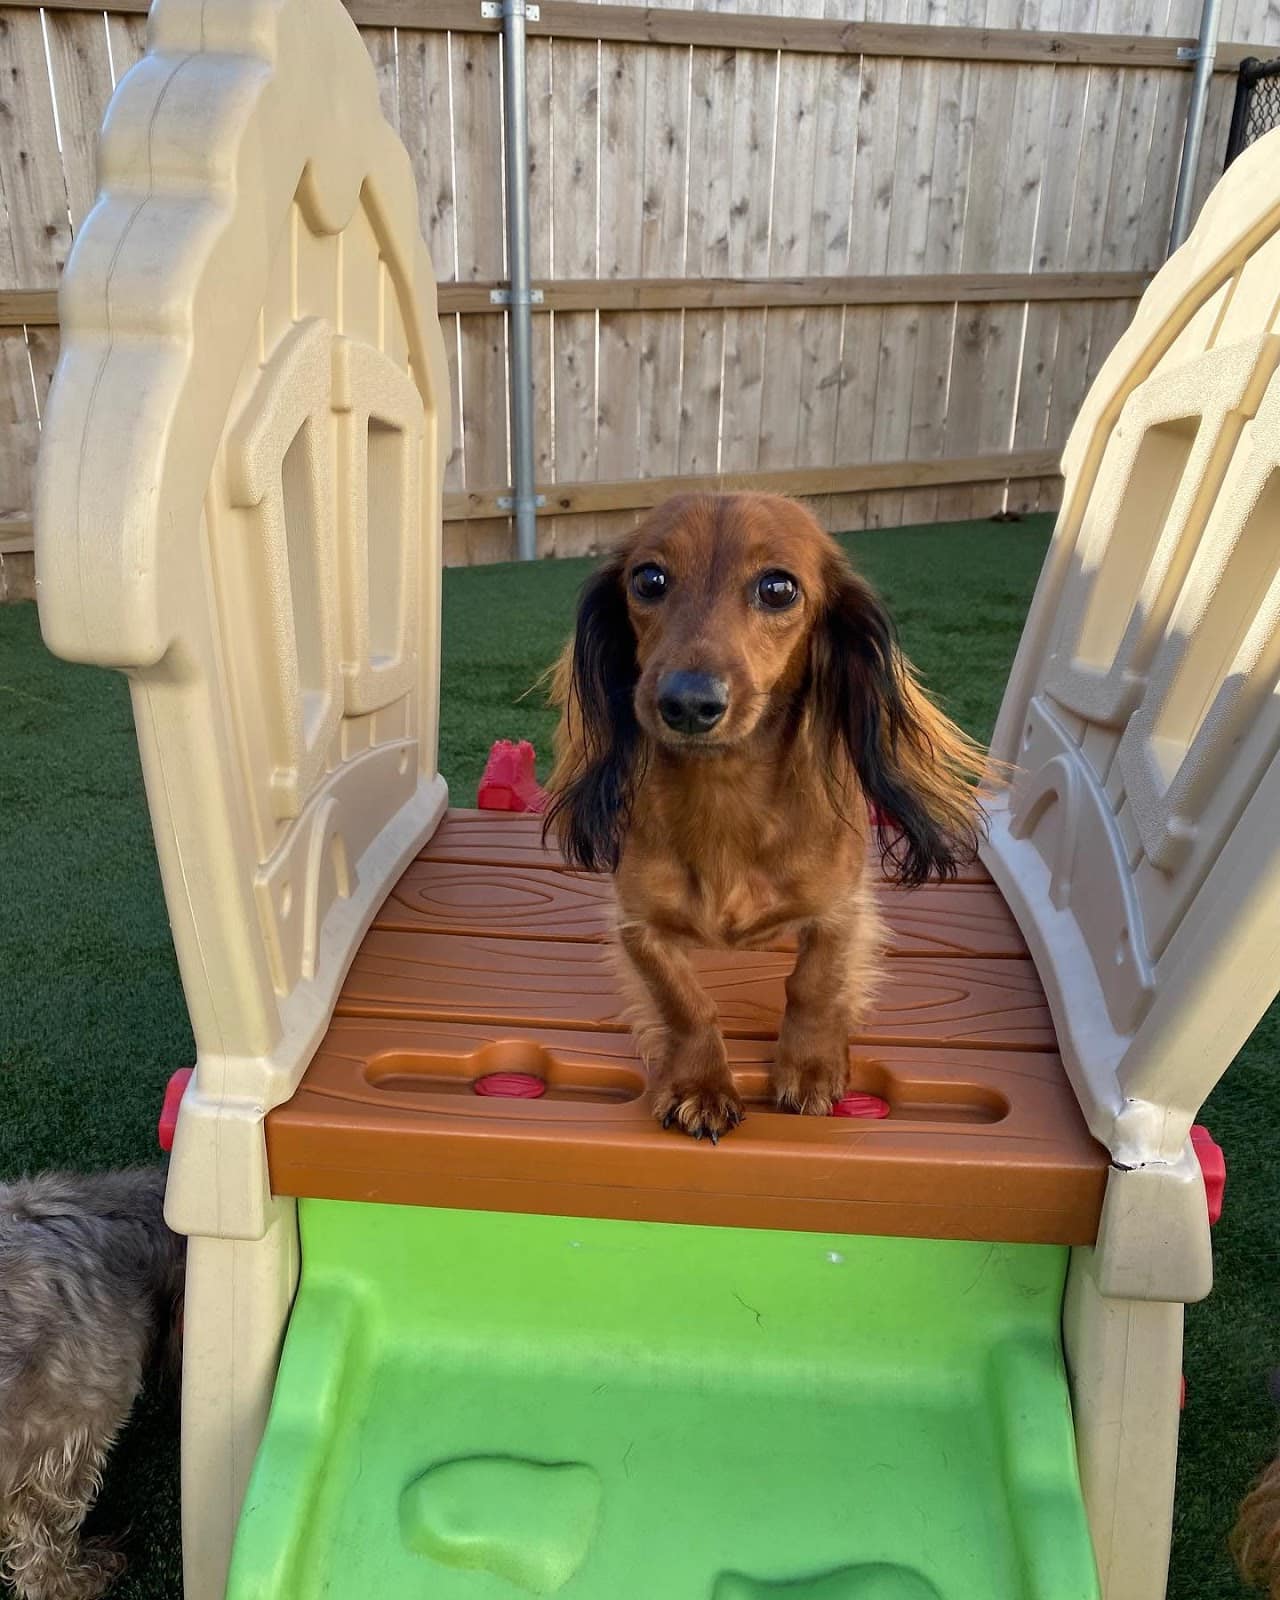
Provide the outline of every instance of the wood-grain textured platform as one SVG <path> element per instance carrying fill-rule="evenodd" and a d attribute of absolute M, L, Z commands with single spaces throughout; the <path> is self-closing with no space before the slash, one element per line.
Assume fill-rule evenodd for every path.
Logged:
<path fill-rule="evenodd" d="M 768 1073 L 793 954 L 786 941 L 760 952 L 699 952 L 701 978 L 717 1001 L 732 1068 L 750 1109 L 745 1124 L 716 1148 L 658 1128 L 647 1111 L 644 1070 L 629 1039 L 608 940 L 613 896 L 609 880 L 572 872 L 541 840 L 537 819 L 454 811 L 388 897 L 355 958 L 330 1029 L 296 1096 L 267 1117 L 268 1149 L 275 1192 L 319 1197 L 686 1222 L 1021 1242 L 1086 1243 L 1094 1239 L 1106 1172 L 1106 1153 L 1090 1139 L 1056 1053 L 1053 1026 L 1033 964 L 1010 913 L 980 866 L 958 883 L 882 891 L 890 942 L 888 979 L 867 1028 L 851 1042 L 851 1087 L 881 1096 L 891 1107 L 886 1119 L 804 1118 L 777 1113 L 768 1099 Z M 549 1085 L 542 1099 L 517 1101 L 475 1096 L 474 1080 L 501 1069 L 534 1073 Z"/>

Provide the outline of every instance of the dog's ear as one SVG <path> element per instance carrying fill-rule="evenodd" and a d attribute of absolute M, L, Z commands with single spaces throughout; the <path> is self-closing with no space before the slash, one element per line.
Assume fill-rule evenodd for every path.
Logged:
<path fill-rule="evenodd" d="M 974 857 L 981 812 L 974 783 L 983 771 L 984 753 L 928 698 L 899 649 L 892 620 L 876 593 L 841 560 L 828 570 L 826 612 L 816 625 L 812 647 L 812 700 L 819 734 L 833 756 L 842 752 L 884 825 L 882 854 L 896 881 L 913 886 L 931 877 L 954 877 L 961 863 Z M 832 762 L 832 788 L 840 798 L 843 786 Z"/>
<path fill-rule="evenodd" d="M 562 667 L 556 696 L 562 703 L 561 747 L 549 785 L 552 797 L 544 820 L 544 834 L 554 831 L 570 864 L 588 871 L 616 870 L 629 818 L 640 758 L 641 736 L 633 699 L 638 673 L 635 637 L 628 613 L 625 594 L 626 553 L 622 551 L 586 582 L 581 594 L 573 643 Z"/>

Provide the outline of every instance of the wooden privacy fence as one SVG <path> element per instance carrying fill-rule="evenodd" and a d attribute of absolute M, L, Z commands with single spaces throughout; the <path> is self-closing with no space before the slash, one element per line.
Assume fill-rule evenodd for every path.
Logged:
<path fill-rule="evenodd" d="M 683 485 L 760 484 L 809 497 L 831 527 L 888 525 L 1056 505 L 1056 459 L 1078 404 L 1165 250 L 1187 105 L 1198 0 L 768 0 L 768 9 L 648 8 L 544 0 L 528 46 L 533 273 L 543 296 L 534 324 L 541 549 L 574 554 L 603 548 L 663 495 Z M 422 224 L 439 279 L 457 422 L 446 487 L 447 559 L 460 562 L 506 558 L 512 535 L 498 499 L 509 492 L 506 313 L 490 299 L 505 277 L 501 37 L 476 0 L 347 0 L 376 67 L 385 110 L 409 149 L 418 179 Z M 56 283 L 73 236 L 93 200 L 96 132 L 114 83 L 145 48 L 141 0 L 92 11 L 60 3 L 0 6 L 0 196 L 8 217 L 0 255 L 0 551 L 29 548 L 31 476 L 42 406 L 57 353 Z M 1203 193 L 1220 169 L 1236 66 L 1248 53 L 1280 42 L 1279 0 L 1227 0 L 1200 185 Z"/>

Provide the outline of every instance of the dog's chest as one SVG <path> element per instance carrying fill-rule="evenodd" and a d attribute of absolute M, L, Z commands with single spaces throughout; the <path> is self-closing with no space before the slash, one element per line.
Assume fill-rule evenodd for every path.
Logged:
<path fill-rule="evenodd" d="M 747 948 L 768 944 L 788 929 L 813 917 L 819 908 L 812 884 L 799 874 L 768 869 L 757 859 L 723 857 L 712 862 L 687 860 L 669 862 L 668 869 L 649 876 L 650 919 L 700 946 Z"/>

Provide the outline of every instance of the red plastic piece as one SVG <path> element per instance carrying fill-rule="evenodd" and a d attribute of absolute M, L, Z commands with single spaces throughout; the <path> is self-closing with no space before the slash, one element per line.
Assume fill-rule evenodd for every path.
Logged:
<path fill-rule="evenodd" d="M 539 813 L 545 808 L 546 796 L 536 779 L 534 746 L 527 741 L 516 742 L 500 740 L 492 746 L 477 792 L 477 807 L 483 810 L 523 813 Z"/>
<path fill-rule="evenodd" d="M 888 1117 L 890 1113 L 890 1106 L 885 1100 L 877 1096 L 865 1093 L 856 1093 L 845 1096 L 833 1105 L 831 1115 L 838 1117 L 880 1119 Z"/>
<path fill-rule="evenodd" d="M 193 1073 L 194 1068 L 181 1068 L 172 1074 L 166 1087 L 157 1129 L 158 1141 L 162 1151 L 169 1154 L 173 1145 L 180 1103 L 188 1083 Z"/>
<path fill-rule="evenodd" d="M 1208 1129 L 1202 1125 L 1194 1125 L 1191 1131 L 1191 1141 L 1201 1168 L 1205 1189 L 1210 1225 L 1216 1224 L 1222 1214 L 1226 1181 L 1226 1168 L 1224 1152 L 1212 1137 Z"/>
<path fill-rule="evenodd" d="M 473 1093 L 480 1096 L 525 1099 L 537 1099 L 546 1094 L 547 1083 L 536 1075 L 514 1072 L 495 1072 L 477 1080 L 472 1084 Z"/>

